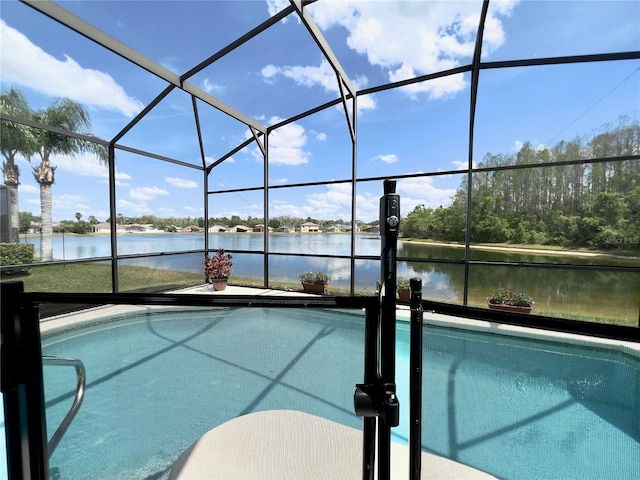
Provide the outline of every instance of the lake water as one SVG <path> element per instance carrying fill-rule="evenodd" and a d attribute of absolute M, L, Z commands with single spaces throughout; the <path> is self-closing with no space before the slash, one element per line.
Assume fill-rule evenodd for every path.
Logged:
<path fill-rule="evenodd" d="M 469 269 L 469 304 L 482 305 L 495 287 L 506 287 L 525 292 L 535 299 L 534 312 L 560 312 L 617 316 L 638 320 L 640 304 L 640 273 L 568 269 L 524 268 L 516 265 L 504 266 L 471 265 Z M 351 236 L 343 234 L 299 234 L 274 234 L 269 237 L 269 257 L 269 278 L 275 281 L 297 282 L 299 274 L 307 270 L 328 272 L 333 287 L 350 288 L 350 259 L 323 258 L 322 255 L 351 255 Z M 434 260 L 429 262 L 399 262 L 397 275 L 422 277 L 424 299 L 462 303 L 464 286 L 464 265 L 439 263 L 444 260 L 463 261 L 465 249 L 453 247 L 402 242 L 398 246 L 398 256 Z M 149 254 L 204 249 L 204 237 L 199 234 L 131 234 L 118 236 L 118 255 Z M 638 261 L 597 257 L 477 250 L 471 250 L 471 260 L 519 263 L 546 263 L 592 265 L 638 266 Z M 70 260 L 110 256 L 110 237 L 105 235 L 68 235 L 53 237 L 54 258 Z M 202 254 L 185 254 L 122 260 L 122 264 L 194 272 L 202 272 Z M 209 237 L 209 247 L 238 251 L 264 251 L 264 237 L 260 234 L 211 233 Z M 379 260 L 358 259 L 355 265 L 355 290 L 373 292 L 380 277 Z M 234 255 L 233 274 L 240 277 L 263 278 L 264 264 L 262 254 L 238 253 Z M 380 239 L 378 235 L 360 234 L 355 236 L 355 254 L 363 256 L 380 256 Z M 19 239 L 34 244 L 37 256 L 39 251 L 39 237 Z M 313 258 L 287 255 L 292 254 L 320 255 Z"/>

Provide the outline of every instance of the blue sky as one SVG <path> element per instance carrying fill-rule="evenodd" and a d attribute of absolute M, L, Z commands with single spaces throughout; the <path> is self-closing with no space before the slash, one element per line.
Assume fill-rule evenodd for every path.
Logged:
<path fill-rule="evenodd" d="M 640 60 L 483 71 L 480 76 L 474 154 L 476 164 L 487 153 L 514 153 L 525 140 L 540 148 L 581 134 L 588 137 L 625 114 L 637 119 L 640 108 Z M 167 86 L 165 82 L 15 0 L 0 0 L 0 76 L 3 92 L 14 86 L 23 91 L 33 109 L 45 107 L 58 97 L 70 97 L 89 108 L 93 134 L 109 141 Z M 473 51 L 481 2 L 377 1 L 318 1 L 308 9 L 357 90 L 469 64 Z M 358 177 L 461 170 L 468 164 L 469 74 L 462 74 L 358 98 Z M 262 125 L 270 125 L 339 97 L 335 74 L 297 17 L 293 14 L 188 80 L 193 84 Z M 56 3 L 179 76 L 287 6 L 287 0 L 255 1 L 72 1 Z M 640 1 L 534 1 L 491 2 L 483 46 L 482 61 L 492 61 L 640 50 Z M 277 130 L 270 137 L 270 186 L 351 178 L 351 148 L 344 112 L 336 106 Z M 202 172 L 116 150 L 117 210 L 125 216 L 202 217 Z M 118 143 L 196 165 L 201 164 L 190 95 L 176 89 Z M 75 212 L 105 220 L 109 215 L 107 169 L 89 156 L 55 158 L 54 221 L 74 218 Z M 269 212 L 271 217 L 282 215 L 351 220 L 351 186 L 339 185 L 271 190 Z M 198 101 L 207 164 L 213 163 L 251 135 L 244 124 Z M 212 190 L 260 186 L 264 177 L 262 159 L 254 143 L 214 169 L 208 183 Z M 404 215 L 418 204 L 435 207 L 447 204 L 465 176 L 458 174 L 398 181 Z M 213 196 L 209 202 L 209 216 L 264 216 L 262 192 L 243 192 Z M 382 184 L 370 181 L 357 187 L 357 219 L 367 221 L 377 219 Z M 39 214 L 39 192 L 27 162 L 21 159 L 20 210 Z"/>

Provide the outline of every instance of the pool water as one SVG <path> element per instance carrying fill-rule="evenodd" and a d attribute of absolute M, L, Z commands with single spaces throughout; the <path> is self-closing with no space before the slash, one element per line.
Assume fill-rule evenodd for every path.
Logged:
<path fill-rule="evenodd" d="M 163 479 L 180 453 L 206 431 L 238 415 L 267 409 L 297 409 L 360 429 L 362 421 L 353 414 L 353 392 L 363 375 L 364 315 L 360 312 L 335 312 L 306 309 L 192 309 L 177 311 L 150 311 L 123 319 L 43 338 L 43 354 L 82 358 L 87 370 L 87 390 L 83 406 L 50 461 L 51 479 Z M 424 330 L 423 448 L 507 479 L 598 479 L 640 478 L 640 362 L 637 357 L 592 347 L 582 347 L 432 326 Z M 51 436 L 71 404 L 76 377 L 72 368 L 44 367 L 48 430 Z M 408 419 L 408 330 L 402 322 L 398 327 L 397 346 L 398 389 L 401 405 L 401 426 L 394 430 L 394 440 L 406 443 Z"/>
<path fill-rule="evenodd" d="M 429 326 L 423 337 L 423 446 L 425 450 L 468 464 L 502 478 L 515 479 L 613 479 L 640 478 L 640 360 L 628 354 L 597 348 Z M 409 331 L 401 327 L 398 333 L 397 380 L 404 398 L 408 398 L 409 351 L 408 347 Z M 406 441 L 408 428 L 408 408 L 401 410 L 401 425 L 395 435 Z"/>

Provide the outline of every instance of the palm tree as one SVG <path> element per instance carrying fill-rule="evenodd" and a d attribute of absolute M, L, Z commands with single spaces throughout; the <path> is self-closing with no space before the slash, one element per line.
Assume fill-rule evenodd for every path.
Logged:
<path fill-rule="evenodd" d="M 11 227 L 10 242 L 18 242 L 19 216 L 18 188 L 19 182 L 19 168 L 15 162 L 16 155 L 21 154 L 28 159 L 37 151 L 33 129 L 27 126 L 14 122 L 2 120 L 0 131 L 0 149 L 4 158 L 3 167 L 4 182 L 8 189 L 9 196 L 8 201 Z M 21 91 L 11 87 L 10 92 L 0 94 L 0 111 L 4 114 L 25 119 L 29 119 L 32 115 L 26 99 Z"/>
<path fill-rule="evenodd" d="M 40 164 L 33 168 L 33 172 L 35 179 L 40 186 L 41 212 L 42 221 L 40 255 L 42 261 L 49 261 L 53 260 L 52 237 L 52 200 L 51 187 L 54 182 L 54 175 L 56 167 L 50 164 L 50 155 L 65 155 L 74 156 L 79 153 L 94 153 L 102 163 L 108 163 L 108 150 L 104 145 L 90 141 L 46 130 L 37 130 L 37 137 L 39 148 L 38 154 L 41 160 Z M 83 106 L 69 99 L 64 98 L 57 100 L 47 108 L 34 113 L 34 119 L 43 124 L 81 134 L 85 136 L 92 136 L 81 129 L 90 129 L 91 124 L 89 114 Z"/>

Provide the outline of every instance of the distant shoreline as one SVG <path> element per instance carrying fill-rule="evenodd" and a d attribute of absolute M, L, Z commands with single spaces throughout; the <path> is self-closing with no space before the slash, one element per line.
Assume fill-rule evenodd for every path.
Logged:
<path fill-rule="evenodd" d="M 540 249 L 527 247 L 509 246 L 475 245 L 469 247 L 474 250 L 525 253 L 577 257 L 596 257 L 623 260 L 640 260 L 640 256 L 626 255 L 604 252 L 592 252 L 569 250 Z M 437 242 L 412 239 L 406 239 L 399 238 L 398 241 L 402 243 L 453 248 L 464 249 L 466 245 L 455 243 Z M 148 231 L 146 232 L 132 232 L 120 233 L 117 235 L 134 236 L 138 235 L 143 236 L 152 234 L 161 235 L 197 235 L 204 232 L 178 232 Z M 67 233 L 64 235 L 73 236 L 104 236 L 109 235 L 108 231 L 83 234 Z M 330 235 L 343 234 L 347 234 L 350 232 L 332 232 L 328 233 L 320 232 L 306 232 L 302 235 L 312 235 L 325 234 Z M 263 232 L 211 232 L 209 233 L 228 234 L 263 234 Z M 20 234 L 20 238 L 36 238 L 40 237 L 40 233 L 34 233 L 30 234 Z M 271 232 L 270 235 L 274 235 L 291 234 L 287 232 Z M 361 232 L 357 235 L 374 235 L 373 233 Z M 56 232 L 52 236 L 62 236 L 62 233 Z M 299 232 L 291 232 L 297 234 L 302 234 Z"/>
<path fill-rule="evenodd" d="M 496 251 L 507 252 L 528 253 L 537 254 L 570 256 L 597 257 L 628 260 L 640 260 L 640 256 L 621 255 L 612 253 L 600 252 L 589 252 L 565 250 L 555 250 L 539 249 L 523 247 L 492 246 L 488 245 L 471 245 L 469 249 L 476 250 Z M 438 246 L 456 248 L 465 248 L 466 245 L 449 243 L 433 242 L 414 240 L 406 240 L 398 239 L 403 243 Z"/>

